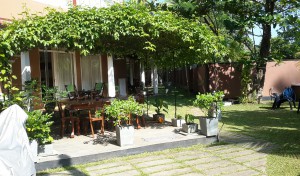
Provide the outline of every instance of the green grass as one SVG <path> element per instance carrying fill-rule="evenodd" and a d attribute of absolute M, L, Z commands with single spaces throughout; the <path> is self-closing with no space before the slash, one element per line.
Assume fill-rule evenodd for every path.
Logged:
<path fill-rule="evenodd" d="M 291 112 L 287 103 L 283 104 L 282 108 L 275 110 L 271 110 L 271 102 L 264 104 L 242 104 L 225 107 L 223 113 L 224 130 L 235 132 L 272 142 L 278 146 L 268 157 L 268 166 L 267 171 L 268 175 L 300 175 L 300 114 L 296 114 L 296 110 L 292 111 Z"/>
<path fill-rule="evenodd" d="M 196 110 L 198 109 L 193 106 L 193 102 L 195 98 L 195 95 L 191 94 L 185 94 L 181 92 L 183 91 L 177 91 L 176 94 L 176 113 L 177 115 L 181 115 L 183 118 L 185 115 L 186 114 L 193 114 L 192 109 L 196 109 Z M 166 120 L 170 121 L 171 119 L 175 117 L 175 96 L 174 91 L 173 91 L 168 94 L 162 94 L 158 96 L 153 96 L 149 97 L 149 101 L 152 102 L 154 102 L 155 98 L 162 98 L 168 105 L 168 113 L 163 112 L 166 116 Z M 154 106 L 150 104 L 149 113 L 155 114 L 155 108 Z M 197 115 L 202 115 L 202 113 L 200 114 Z"/>

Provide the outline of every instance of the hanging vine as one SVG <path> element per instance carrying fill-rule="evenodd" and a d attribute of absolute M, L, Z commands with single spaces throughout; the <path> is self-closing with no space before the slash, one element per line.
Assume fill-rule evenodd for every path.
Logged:
<path fill-rule="evenodd" d="M 155 53 L 159 53 L 161 57 L 158 58 L 154 61 L 164 67 L 172 63 L 171 53 L 176 49 L 177 56 L 175 61 L 177 66 L 189 64 L 209 62 L 214 54 L 217 57 L 223 57 L 228 53 L 227 46 L 220 41 L 224 40 L 223 36 L 216 36 L 209 30 L 207 26 L 196 21 L 183 18 L 169 11 L 163 11 L 159 9 L 154 10 L 144 5 L 143 4 L 118 4 L 114 5 L 109 8 L 90 8 L 72 7 L 66 12 L 60 12 L 53 9 L 48 10 L 48 14 L 44 16 L 32 15 L 25 14 L 24 19 L 19 20 L 15 20 L 5 28 L 0 31 L 0 52 L 1 62 L 0 69 L 2 75 L 0 81 L 5 89 L 9 92 L 13 90 L 11 79 L 11 65 L 9 61 L 13 56 L 18 54 L 23 51 L 27 51 L 34 48 L 51 48 L 64 49 L 68 51 L 78 51 L 83 55 L 102 53 L 109 53 L 120 56 L 135 55 L 142 59 L 145 52 L 149 53 L 148 58 L 155 58 Z"/>

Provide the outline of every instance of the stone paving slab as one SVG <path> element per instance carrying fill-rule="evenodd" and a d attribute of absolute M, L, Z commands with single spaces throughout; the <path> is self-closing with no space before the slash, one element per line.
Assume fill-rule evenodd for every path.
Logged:
<path fill-rule="evenodd" d="M 181 164 L 179 163 L 171 163 L 167 164 L 157 165 L 153 167 L 146 167 L 142 169 L 144 173 L 148 173 L 146 174 L 157 172 L 168 170 L 180 168 L 181 166 Z"/>
<path fill-rule="evenodd" d="M 266 166 L 267 162 L 267 161 L 266 157 L 256 160 L 254 160 L 247 162 L 244 163 L 244 165 L 251 167 L 253 167 Z"/>
<path fill-rule="evenodd" d="M 243 170 L 245 171 L 234 172 L 236 173 L 231 173 L 223 175 L 224 176 L 251 176 L 262 175 L 258 172 L 253 170 Z"/>
<path fill-rule="evenodd" d="M 90 171 L 89 172 L 91 176 L 98 175 L 110 174 L 112 173 L 126 171 L 135 169 L 129 164 L 125 164 L 127 165 L 122 165 L 115 167 L 108 168 L 104 169 L 98 169 Z"/>
<path fill-rule="evenodd" d="M 219 175 L 227 173 L 234 173 L 241 170 L 245 170 L 248 168 L 242 165 L 234 164 L 236 165 L 230 165 L 226 167 L 220 167 L 217 165 L 215 165 L 215 168 L 212 168 L 208 170 L 204 170 L 204 173 L 208 175 Z"/>
<path fill-rule="evenodd" d="M 200 148 L 196 150 L 188 150 L 175 153 L 174 152 L 169 155 L 165 152 L 161 154 L 153 155 L 148 155 L 128 158 L 126 161 L 121 161 L 115 160 L 109 163 L 104 163 L 84 168 L 91 176 L 98 175 L 126 175 L 140 175 L 163 176 L 173 175 L 188 176 L 208 175 L 211 176 L 215 175 L 236 176 L 245 176 L 266 175 L 267 157 L 268 152 L 270 152 L 274 146 L 262 144 L 262 146 L 258 146 L 259 149 L 255 148 L 255 145 L 247 145 L 252 142 L 250 140 L 257 144 L 253 138 L 246 137 L 244 138 L 240 135 L 233 135 L 234 140 L 239 140 L 238 136 L 243 139 L 240 141 L 235 141 L 228 136 L 225 137 L 235 142 L 217 146 L 211 146 Z M 70 171 L 65 171 L 51 174 L 48 176 L 77 175 L 85 175 L 82 171 L 72 170 Z M 261 147 L 266 145 L 267 149 Z M 228 142 L 225 139 L 224 142 Z"/>
<path fill-rule="evenodd" d="M 157 176 L 172 175 L 179 175 L 187 173 L 191 172 L 190 171 L 190 169 L 188 168 L 181 168 L 179 169 L 173 169 L 165 171 L 161 171 L 153 174 L 148 174 L 151 176 Z"/>
<path fill-rule="evenodd" d="M 93 166 L 87 167 L 86 170 L 89 171 L 104 169 L 109 168 L 120 166 L 124 165 L 128 165 L 127 164 L 126 162 L 113 162 L 111 163 L 107 163 Z"/>
<path fill-rule="evenodd" d="M 135 166 L 142 168 L 146 167 L 150 167 L 153 166 L 166 164 L 174 162 L 174 160 L 170 159 L 159 159 L 161 160 L 157 160 L 149 161 L 141 163 L 135 164 Z"/>
<path fill-rule="evenodd" d="M 141 173 L 139 171 L 135 170 L 128 170 L 130 171 L 126 171 L 119 173 L 108 174 L 105 176 L 130 176 L 141 175 Z"/>

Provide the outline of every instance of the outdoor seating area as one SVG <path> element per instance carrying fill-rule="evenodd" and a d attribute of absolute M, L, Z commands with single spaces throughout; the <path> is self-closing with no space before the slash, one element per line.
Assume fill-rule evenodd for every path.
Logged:
<path fill-rule="evenodd" d="M 71 99 L 63 99 L 58 101 L 57 105 L 59 113 L 58 114 L 61 121 L 61 137 L 64 137 L 65 131 L 70 131 L 70 137 L 73 138 L 75 137 L 75 133 L 78 136 L 82 134 L 81 130 L 84 129 L 84 135 L 87 135 L 88 127 L 91 132 L 93 139 L 95 134 L 94 126 L 96 125 L 96 122 L 99 122 L 101 131 L 101 134 L 104 134 L 104 130 L 113 130 L 112 125 L 113 127 L 113 120 L 114 119 L 110 120 L 105 112 L 105 107 L 110 106 L 111 102 L 117 98 L 110 98 L 98 97 L 99 93 L 92 96 L 87 96 L 83 99 L 77 99 L 79 98 Z M 139 117 L 130 114 L 125 124 L 131 125 L 135 125 L 137 129 L 140 129 L 141 127 L 146 125 L 145 119 L 143 115 Z M 139 103 L 144 103 L 144 99 L 142 95 L 137 95 L 133 97 L 135 97 L 135 101 Z M 68 125 L 71 126 L 71 130 L 67 130 Z M 129 97 L 121 97 L 126 99 Z"/>

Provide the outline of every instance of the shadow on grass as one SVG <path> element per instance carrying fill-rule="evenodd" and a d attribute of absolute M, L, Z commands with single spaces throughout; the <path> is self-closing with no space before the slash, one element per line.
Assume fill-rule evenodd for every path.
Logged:
<path fill-rule="evenodd" d="M 274 154 L 300 158 L 300 114 L 297 114 L 295 110 L 291 112 L 288 104 L 283 106 L 280 108 L 275 110 L 271 110 L 272 103 L 262 104 L 256 105 L 236 105 L 229 107 L 225 107 L 222 113 L 223 117 L 222 121 L 225 123 L 226 130 L 235 132 L 250 136 L 259 139 L 265 140 L 275 144 L 279 147 L 271 152 Z"/>

